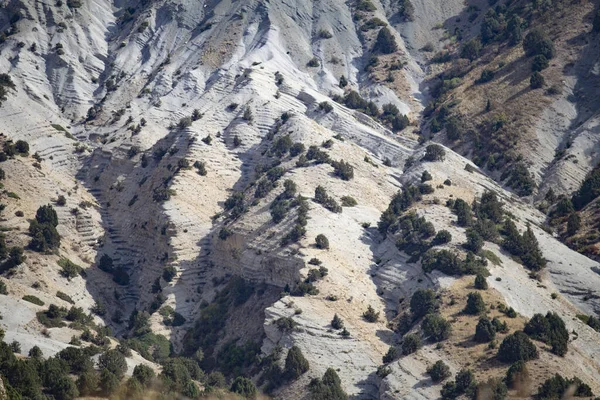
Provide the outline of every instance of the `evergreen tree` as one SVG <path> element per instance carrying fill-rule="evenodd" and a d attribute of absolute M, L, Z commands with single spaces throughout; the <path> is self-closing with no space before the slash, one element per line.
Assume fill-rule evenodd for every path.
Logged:
<path fill-rule="evenodd" d="M 576 213 L 574 211 L 569 217 L 567 223 L 567 233 L 570 237 L 571 236 L 575 235 L 580 228 L 581 226 L 581 220 L 580 216 Z"/>
<path fill-rule="evenodd" d="M 474 338 L 477 342 L 484 343 L 494 340 L 496 332 L 495 328 L 491 321 L 486 317 L 481 317 L 476 327 L 476 330 Z"/>
<path fill-rule="evenodd" d="M 520 256 L 525 266 L 533 271 L 538 271 L 542 269 L 546 266 L 547 262 L 539 248 L 539 244 L 530 226 L 528 226 L 522 237 L 522 242 L 523 250 Z"/>
<path fill-rule="evenodd" d="M 294 380 L 296 379 L 309 370 L 309 363 L 303 355 L 299 347 L 293 345 L 288 352 L 285 362 L 285 374 L 289 379 Z"/>
<path fill-rule="evenodd" d="M 415 318 L 417 319 L 435 311 L 437 307 L 437 300 L 434 292 L 430 289 L 419 289 L 411 296 L 410 307 L 411 312 Z"/>
<path fill-rule="evenodd" d="M 396 41 L 392 33 L 387 27 L 382 27 L 377 36 L 375 44 L 373 48 L 373 52 L 376 53 L 389 54 L 393 53 L 397 50 L 397 46 Z"/>
<path fill-rule="evenodd" d="M 465 306 L 464 313 L 474 315 L 480 314 L 485 311 L 486 307 L 482 297 L 480 293 L 474 292 L 468 293 L 466 308 Z"/>

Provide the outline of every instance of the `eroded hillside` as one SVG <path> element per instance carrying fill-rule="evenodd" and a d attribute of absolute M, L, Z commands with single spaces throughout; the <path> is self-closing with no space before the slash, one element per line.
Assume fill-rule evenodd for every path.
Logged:
<path fill-rule="evenodd" d="M 100 360 L 67 371 L 81 377 L 56 389 L 40 371 L 44 391 L 66 399 L 78 395 L 148 397 L 154 392 L 191 398 L 230 391 L 251 398 L 257 391 L 275 398 L 451 398 L 471 394 L 524 397 L 546 390 L 542 384 L 556 373 L 581 380 L 564 383 L 584 395 L 600 392 L 597 357 L 600 265 L 562 244 L 548 229 L 547 211 L 559 207 L 543 198 L 548 189 L 568 196 L 597 162 L 594 95 L 596 42 L 592 29 L 593 4 L 502 2 L 360 1 L 90 1 L 44 2 L 9 0 L 0 8 L 0 69 L 5 96 L 0 112 L 3 153 L 2 221 L 5 295 L 0 296 L 1 324 L 5 332 L 6 351 L 39 358 L 33 346 L 66 361 L 101 353 Z M 506 44 L 509 19 L 519 17 L 523 36 L 542 27 L 553 40 L 555 55 L 543 73 L 551 93 L 530 89 L 531 66 L 521 42 Z M 493 12 L 502 22 L 483 49 L 472 42 Z M 26 386 L 11 371 L 20 362 L 11 359 L 2 371 L 5 386 L 19 390 Z M 438 379 L 426 371 L 434 364 L 443 372 Z M 503 382 L 509 367 L 519 373 Z"/>

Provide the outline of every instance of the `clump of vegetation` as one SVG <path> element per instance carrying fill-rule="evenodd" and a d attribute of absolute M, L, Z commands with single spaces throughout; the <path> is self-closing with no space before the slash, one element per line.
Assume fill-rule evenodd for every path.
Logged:
<path fill-rule="evenodd" d="M 506 219 L 503 229 L 503 233 L 505 238 L 502 243 L 502 247 L 513 255 L 520 258 L 525 266 L 535 272 L 539 271 L 545 267 L 547 262 L 539 248 L 538 242 L 530 226 L 528 226 L 526 231 L 521 235 L 517 229 L 515 224 L 510 219 Z"/>
<path fill-rule="evenodd" d="M 480 293 L 474 292 L 468 293 L 467 303 L 463 312 L 467 314 L 476 315 L 483 313 L 486 309 L 485 303 Z"/>
<path fill-rule="evenodd" d="M 437 342 L 448 339 L 450 335 L 451 331 L 451 324 L 438 313 L 430 313 L 425 316 L 422 323 L 422 328 L 425 335 L 430 341 Z"/>
<path fill-rule="evenodd" d="M 421 200 L 422 196 L 417 186 L 409 186 L 405 187 L 403 191 L 397 193 L 392 199 L 388 207 L 381 216 L 378 225 L 378 229 L 381 234 L 386 235 L 391 228 L 393 228 L 398 221 L 401 215 L 411 206 L 417 201 Z"/>
<path fill-rule="evenodd" d="M 413 353 L 417 351 L 422 345 L 421 340 L 419 336 L 415 334 L 408 334 L 403 337 L 402 346 L 402 351 L 404 355 L 412 354 Z"/>
<path fill-rule="evenodd" d="M 334 169 L 334 175 L 339 177 L 343 180 L 351 180 L 354 176 L 354 170 L 353 166 L 343 160 L 341 160 L 338 162 L 335 161 L 331 163 Z"/>
<path fill-rule="evenodd" d="M 65 277 L 69 280 L 81 274 L 83 271 L 81 267 L 70 260 L 63 257 L 57 261 L 58 264 L 61 268 L 61 275 Z"/>
<path fill-rule="evenodd" d="M 288 352 L 287 357 L 286 355 L 284 374 L 288 380 L 294 380 L 298 378 L 309 370 L 309 363 L 303 355 L 299 347 L 293 345 Z"/>
<path fill-rule="evenodd" d="M 37 209 L 35 220 L 30 221 L 29 232 L 32 238 L 29 245 L 32 250 L 43 252 L 57 249 L 60 245 L 60 236 L 55 228 L 58 224 L 58 217 L 52 205 L 48 204 Z"/>
<path fill-rule="evenodd" d="M 45 304 L 42 300 L 37 297 L 33 295 L 26 295 L 24 296 L 23 297 L 23 301 L 24 300 L 37 305 L 39 306 L 43 306 Z"/>
<path fill-rule="evenodd" d="M 439 304 L 434 291 L 430 289 L 419 289 L 411 296 L 410 306 L 410 310 L 414 318 L 418 319 L 428 314 L 435 312 Z"/>
<path fill-rule="evenodd" d="M 348 400 L 348 395 L 343 390 L 341 386 L 341 381 L 335 370 L 332 368 L 328 368 L 322 378 L 314 378 L 310 381 L 309 390 L 314 399 Z"/>
<path fill-rule="evenodd" d="M 445 158 L 445 151 L 442 146 L 435 144 L 431 144 L 426 147 L 426 152 L 423 158 L 424 161 L 434 162 L 435 161 L 443 161 Z"/>
<path fill-rule="evenodd" d="M 329 242 L 326 236 L 322 234 L 318 234 L 315 240 L 315 244 L 318 249 L 329 249 Z"/>
<path fill-rule="evenodd" d="M 472 371 L 467 369 L 462 369 L 456 374 L 454 382 L 447 382 L 443 387 L 441 391 L 441 395 L 443 399 L 454 399 L 466 393 L 470 393 L 475 392 L 475 388 L 477 385 L 474 375 Z"/>
<path fill-rule="evenodd" d="M 380 313 L 375 311 L 373 307 L 369 305 L 367 309 L 363 314 L 363 318 L 368 322 L 374 323 L 378 321 Z"/>
<path fill-rule="evenodd" d="M 382 27 L 377 35 L 373 50 L 374 53 L 389 54 L 394 53 L 398 47 L 395 39 L 392 33 L 388 27 Z"/>
<path fill-rule="evenodd" d="M 519 361 L 528 361 L 539 357 L 538 351 L 535 345 L 523 331 L 517 331 L 512 334 L 505 337 L 500 346 L 497 355 L 498 359 L 503 362 L 512 363 Z"/>
<path fill-rule="evenodd" d="M 440 382 L 446 379 L 451 376 L 450 370 L 448 366 L 441 360 L 439 360 L 431 366 L 427 368 L 427 373 L 431 378 L 434 383 Z"/>
<path fill-rule="evenodd" d="M 563 399 L 568 392 L 571 396 L 578 397 L 593 397 L 593 393 L 590 386 L 581 381 L 577 376 L 570 379 L 564 377 L 557 373 L 553 377 L 549 378 L 540 385 L 538 389 L 538 397 L 541 399 Z"/>
<path fill-rule="evenodd" d="M 555 313 L 548 312 L 545 317 L 541 314 L 536 314 L 528 321 L 523 330 L 526 334 L 534 339 L 539 340 L 551 346 L 551 351 L 559 356 L 563 356 L 567 353 L 567 349 L 569 337 L 568 331 L 561 317 Z"/>
<path fill-rule="evenodd" d="M 317 203 L 320 204 L 327 209 L 335 213 L 342 213 L 342 207 L 338 204 L 336 200 L 328 195 L 325 189 L 321 186 L 317 186 L 315 189 L 315 196 L 313 200 Z"/>

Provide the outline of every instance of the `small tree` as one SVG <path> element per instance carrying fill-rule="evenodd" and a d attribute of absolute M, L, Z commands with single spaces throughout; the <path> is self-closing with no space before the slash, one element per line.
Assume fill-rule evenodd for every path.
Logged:
<path fill-rule="evenodd" d="M 285 374 L 289 379 L 294 380 L 296 379 L 309 370 L 309 363 L 303 355 L 299 347 L 293 345 L 288 352 L 285 362 Z"/>
<path fill-rule="evenodd" d="M 347 181 L 353 179 L 354 175 L 354 170 L 353 166 L 344 160 L 340 160 L 339 162 L 335 161 L 331 163 L 334 168 L 334 175 L 339 177 L 343 180 Z"/>
<path fill-rule="evenodd" d="M 434 383 L 440 382 L 446 379 L 451 375 L 449 367 L 441 360 L 439 360 L 431 366 L 427 368 L 427 373 L 431 378 Z"/>
<path fill-rule="evenodd" d="M 540 54 L 538 54 L 533 58 L 532 63 L 532 72 L 539 72 L 547 68 L 548 68 L 549 64 L 548 60 L 544 55 Z"/>
<path fill-rule="evenodd" d="M 500 346 L 497 355 L 498 359 L 503 362 L 512 363 L 522 360 L 523 361 L 527 361 L 538 358 L 539 354 L 535 345 L 523 331 L 517 331 L 512 334 L 505 337 Z"/>
<path fill-rule="evenodd" d="M 445 151 L 442 146 L 441 146 L 437 144 L 431 144 L 426 147 L 426 152 L 424 157 L 423 158 L 424 161 L 431 161 L 429 162 L 438 161 L 443 161 L 445 158 Z"/>
<path fill-rule="evenodd" d="M 460 56 L 462 58 L 470 59 L 468 60 L 473 61 L 478 57 L 482 47 L 481 42 L 477 39 L 472 39 L 462 46 Z"/>
<path fill-rule="evenodd" d="M 575 235 L 580 228 L 581 226 L 581 220 L 580 216 L 576 213 L 574 211 L 569 217 L 567 223 L 567 233 L 570 237 L 571 236 Z"/>
<path fill-rule="evenodd" d="M 108 350 L 100 356 L 98 361 L 98 365 L 101 369 L 105 369 L 112 373 L 118 379 L 123 377 L 127 369 L 127 364 L 124 356 L 117 350 Z"/>
<path fill-rule="evenodd" d="M 331 324 L 332 328 L 338 330 L 338 329 L 342 329 L 344 326 L 344 324 L 341 318 L 336 314 L 335 314 L 331 322 Z"/>
<path fill-rule="evenodd" d="M 542 30 L 538 29 L 532 29 L 525 37 L 523 41 L 523 48 L 527 56 L 534 56 L 539 54 L 545 56 L 548 60 L 553 58 L 555 53 L 554 45 L 552 41 Z"/>
<path fill-rule="evenodd" d="M 448 243 L 452 240 L 452 236 L 450 232 L 446 230 L 439 230 L 432 241 L 433 246 L 434 245 L 439 245 Z"/>
<path fill-rule="evenodd" d="M 423 321 L 422 326 L 424 334 L 432 341 L 437 342 L 447 339 L 450 335 L 451 331 L 451 327 L 450 323 L 439 314 L 435 313 L 430 314 L 426 315 Z"/>
<path fill-rule="evenodd" d="M 421 178 L 421 182 L 423 183 L 427 181 L 429 181 L 433 179 L 432 175 L 427 171 L 423 171 Z"/>
<path fill-rule="evenodd" d="M 403 354 L 406 355 L 411 354 L 417 351 L 421 346 L 421 340 L 419 336 L 415 334 L 406 334 L 403 339 L 402 346 Z"/>
<path fill-rule="evenodd" d="M 254 384 L 250 379 L 241 376 L 237 376 L 234 380 L 231 385 L 230 390 L 232 392 L 238 394 L 243 397 L 248 398 L 253 398 L 256 396 L 257 392 L 256 386 Z"/>
<path fill-rule="evenodd" d="M 466 234 L 468 242 L 464 243 L 464 247 L 474 253 L 478 253 L 482 248 L 484 243 L 483 239 L 477 231 L 473 229 L 469 229 Z"/>
<path fill-rule="evenodd" d="M 394 53 L 397 49 L 397 44 L 395 39 L 392 33 L 387 27 L 383 27 L 379 32 L 377 36 L 375 44 L 373 48 L 373 53 L 389 54 Z"/>
<path fill-rule="evenodd" d="M 326 236 L 322 234 L 319 234 L 315 239 L 315 244 L 318 249 L 329 249 L 329 242 Z"/>
<path fill-rule="evenodd" d="M 411 312 L 415 318 L 419 318 L 435 311 L 437 307 L 437 300 L 434 292 L 430 289 L 419 289 L 412 295 L 410 303 L 410 308 Z"/>
<path fill-rule="evenodd" d="M 511 365 L 507 371 L 506 376 L 506 383 L 509 388 L 518 388 L 526 386 L 530 379 L 528 370 L 527 370 L 525 361 L 521 360 L 515 362 Z"/>
<path fill-rule="evenodd" d="M 466 314 L 475 315 L 483 313 L 486 309 L 485 303 L 480 293 L 474 292 L 468 293 L 466 308 L 462 311 L 466 313 Z"/>
<path fill-rule="evenodd" d="M 475 338 L 474 336 L 475 341 L 482 343 L 486 343 L 494 340 L 496 332 L 495 328 L 491 321 L 486 317 L 481 317 L 476 327 Z"/>
<path fill-rule="evenodd" d="M 394 361 L 399 358 L 400 354 L 400 350 L 396 347 L 394 346 L 390 346 L 387 353 L 383 356 L 383 364 L 387 364 Z"/>
<path fill-rule="evenodd" d="M 544 78 L 539 72 L 535 71 L 536 72 L 533 72 L 530 78 L 530 85 L 531 89 L 538 89 L 543 87 L 545 83 L 545 79 Z"/>
<path fill-rule="evenodd" d="M 481 274 L 477 274 L 477 275 L 474 282 L 474 287 L 479 290 L 487 290 L 488 288 L 488 284 L 485 276 Z"/>
<path fill-rule="evenodd" d="M 380 313 L 375 311 L 373 307 L 370 304 L 367 309 L 363 314 L 363 318 L 368 322 L 374 323 L 378 321 Z"/>
<path fill-rule="evenodd" d="M 177 272 L 176 268 L 173 266 L 168 266 L 164 268 L 162 276 L 165 281 L 167 282 L 171 282 L 175 276 L 176 276 Z"/>

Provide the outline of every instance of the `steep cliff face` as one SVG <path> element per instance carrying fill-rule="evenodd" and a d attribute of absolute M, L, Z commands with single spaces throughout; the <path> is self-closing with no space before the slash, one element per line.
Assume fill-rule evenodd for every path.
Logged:
<path fill-rule="evenodd" d="M 52 328 L 50 338 L 43 337 L 33 312 L 43 309 L 19 299 L 29 291 L 52 303 L 60 290 L 88 309 L 98 300 L 109 308 L 103 319 L 117 335 L 132 334 L 125 320 L 135 310 L 149 310 L 162 294 L 159 307 L 170 306 L 186 320 L 181 326 L 166 326 L 156 309 L 150 320 L 153 331 L 170 337 L 176 350 L 190 351 L 191 332 L 203 332 L 195 322 L 209 303 L 223 298 L 234 275 L 258 287 L 227 315 L 214 354 L 229 340 L 253 340 L 260 344 L 263 358 L 297 344 L 310 363 L 310 372 L 273 393 L 280 398 L 295 398 L 307 393 L 306 384 L 333 366 L 352 398 L 433 398 L 440 393 L 424 372 L 438 358 L 447 361 L 454 373 L 480 355 L 461 349 L 473 332 L 458 328 L 444 349 L 431 344 L 391 365 L 388 376 L 379 368 L 389 347 L 398 344 L 401 337 L 392 327 L 417 288 L 434 288 L 454 300 L 443 304 L 444 315 L 474 329 L 473 319 L 459 315 L 456 303 L 463 304 L 470 282 L 438 272 L 425 273 L 420 263 L 398 249 L 392 237 L 385 238 L 375 227 L 396 192 L 419 182 L 425 169 L 433 175 L 433 192 L 410 208 L 455 239 L 444 248 L 460 252 L 467 235 L 445 203 L 460 197 L 470 203 L 488 189 L 496 192 L 521 231 L 530 224 L 549 263 L 539 282 L 529 278 L 526 269 L 493 242 L 484 246 L 501 261 L 490 266 L 488 303 L 504 302 L 521 315 L 510 329 L 521 329 L 526 318 L 538 312 L 557 311 L 578 334 L 565 361 L 546 354 L 543 361 L 563 366 L 598 391 L 600 379 L 595 358 L 597 333 L 574 317 L 578 312 L 599 313 L 599 264 L 572 251 L 542 229 L 545 216 L 491 179 L 500 176 L 478 168 L 447 146 L 445 160 L 427 163 L 417 130 L 430 95 L 431 78 L 449 66 L 430 65 L 429 43 L 434 51 L 455 47 L 445 32 L 459 25 L 467 38 L 478 27 L 466 24 L 467 12 L 463 2 L 414 0 L 409 14 L 397 2 L 287 1 L 92 1 L 47 3 L 23 0 L 9 0 L 0 11 L 0 27 L 9 33 L 0 46 L 0 72 L 8 72 L 15 84 L 0 108 L 3 134 L 14 140 L 26 140 L 42 160 L 36 168 L 32 157 L 5 161 L 7 192 L 15 191 L 22 199 L 7 198 L 4 221 L 9 241 L 23 245 L 28 242 L 26 220 L 13 216 L 18 209 L 31 219 L 38 206 L 65 195 L 67 205 L 59 207 L 60 252 L 87 270 L 87 278 L 61 279 L 55 256 L 27 252 L 28 258 L 9 281 L 10 297 L 0 296 L 2 308 L 19 307 L 19 316 L 2 320 L 9 339 L 21 335 L 25 325 L 30 346 L 39 340 L 50 354 L 66 346 L 73 332 L 66 328 Z M 522 152 L 540 183 L 540 194 L 551 186 L 560 193 L 572 190 L 597 160 L 595 92 L 596 44 L 581 42 L 572 55 L 565 51 L 551 68 L 553 81 L 567 68 L 563 95 L 539 99 L 523 89 L 521 48 L 496 48 L 475 64 L 452 93 L 463 116 L 479 124 L 483 99 L 492 98 L 502 112 L 521 109 L 511 123 L 526 127 L 530 140 Z M 312 283 L 319 293 L 300 297 L 290 295 L 316 266 L 317 259 L 328 272 Z M 499 82 L 473 86 L 483 68 L 497 62 L 508 63 Z M 591 5 L 567 14 L 577 25 L 557 45 L 563 50 L 588 18 Z M 396 48 L 372 58 L 382 25 L 389 25 Z M 478 380 L 505 373 L 496 363 L 490 373 L 481 359 L 476 360 Z M 550 155 L 568 139 L 567 154 L 582 154 L 578 164 Z M 109 256 L 121 277 L 114 277 L 98 268 L 102 256 Z M 395 126 L 382 109 L 406 115 L 410 125 Z M 318 186 L 342 207 L 332 208 L 315 198 Z M 341 317 L 350 336 L 342 335 L 330 326 L 334 313 Z M 378 323 L 367 322 L 362 316 L 369 306 L 381 314 Z M 276 323 L 283 317 L 295 320 L 295 329 L 282 331 Z M 287 201 L 278 221 L 272 210 L 282 198 Z M 326 235 L 330 249 L 315 246 L 316 235 Z M 535 385 L 548 378 L 540 368 L 533 368 Z M 340 160 L 352 165 L 352 177 L 340 173 Z M 455 149 L 469 155 L 472 143 L 460 143 Z M 294 182 L 294 195 L 286 199 L 287 180 Z M 483 15 L 489 4 L 475 4 Z M 305 149 L 292 155 L 295 144 Z M 37 279 L 46 283 L 30 288 Z"/>

